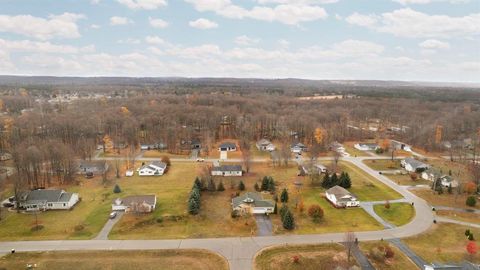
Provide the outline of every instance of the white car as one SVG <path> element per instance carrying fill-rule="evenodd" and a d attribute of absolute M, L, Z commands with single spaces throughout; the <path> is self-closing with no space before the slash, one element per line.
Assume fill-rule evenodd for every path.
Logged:
<path fill-rule="evenodd" d="M 197 158 L 196 161 L 199 162 L 203 162 L 206 160 L 203 158 Z"/>
<path fill-rule="evenodd" d="M 132 170 L 127 170 L 125 174 L 126 177 L 132 177 L 134 175 L 134 171 Z"/>

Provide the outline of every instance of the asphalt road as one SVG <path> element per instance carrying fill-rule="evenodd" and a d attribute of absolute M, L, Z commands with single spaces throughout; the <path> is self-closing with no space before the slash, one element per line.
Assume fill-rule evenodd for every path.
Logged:
<path fill-rule="evenodd" d="M 327 234 L 301 235 L 289 235 L 246 237 L 200 239 L 149 240 L 73 240 L 51 241 L 32 241 L 0 242 L 0 252 L 7 253 L 13 248 L 18 251 L 42 251 L 65 250 L 130 250 L 194 248 L 206 249 L 223 255 L 228 261 L 232 270 L 240 270 L 251 269 L 254 256 L 260 249 L 274 245 L 309 244 L 315 244 L 337 242 L 343 242 L 344 233 L 331 233 Z M 403 226 L 378 231 L 356 232 L 356 236 L 359 241 L 368 241 L 372 240 L 404 238 L 418 234 L 427 230 L 433 224 L 433 215 L 430 206 L 422 199 L 417 197 L 405 188 L 399 186 L 365 165 L 361 160 L 368 159 L 375 159 L 379 157 L 344 157 L 343 160 L 351 162 L 375 178 L 403 195 L 406 201 L 414 203 L 416 215 L 411 222 Z"/>

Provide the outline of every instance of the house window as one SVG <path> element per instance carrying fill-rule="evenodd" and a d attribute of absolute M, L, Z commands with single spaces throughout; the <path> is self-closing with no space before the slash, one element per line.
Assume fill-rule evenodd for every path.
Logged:
<path fill-rule="evenodd" d="M 54 205 L 52 203 L 48 203 L 48 206 L 51 207 Z"/>
<path fill-rule="evenodd" d="M 65 203 L 63 203 L 64 208 L 67 204 Z"/>

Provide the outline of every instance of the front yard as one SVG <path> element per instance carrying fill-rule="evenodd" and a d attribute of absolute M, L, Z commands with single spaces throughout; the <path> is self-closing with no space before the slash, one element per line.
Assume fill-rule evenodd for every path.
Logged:
<path fill-rule="evenodd" d="M 391 203 L 387 209 L 384 204 L 374 205 L 374 211 L 383 219 L 391 224 L 396 226 L 400 226 L 404 225 L 408 223 L 412 220 L 415 215 L 415 210 L 411 204 L 407 203 Z"/>
<path fill-rule="evenodd" d="M 465 194 L 455 195 L 457 194 L 448 194 L 446 191 L 442 194 L 436 194 L 429 188 L 426 189 L 412 189 L 411 192 L 425 200 L 432 206 L 447 206 L 467 209 L 469 208 L 480 209 L 480 203 L 477 202 L 476 207 L 470 207 L 466 205 L 466 200 L 469 195 Z"/>
<path fill-rule="evenodd" d="M 380 171 L 397 170 L 401 170 L 402 168 L 400 164 L 401 160 L 397 159 L 392 160 L 390 159 L 368 159 L 363 161 L 366 165 L 375 170 Z"/>

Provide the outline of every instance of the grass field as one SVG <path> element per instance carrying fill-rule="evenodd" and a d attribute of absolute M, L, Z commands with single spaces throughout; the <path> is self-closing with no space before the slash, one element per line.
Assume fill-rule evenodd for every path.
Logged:
<path fill-rule="evenodd" d="M 418 177 L 415 181 L 411 179 L 410 175 L 406 174 L 385 174 L 383 175 L 387 177 L 394 182 L 400 185 L 407 186 L 427 185 L 429 186 L 433 183 L 431 181 L 425 180 Z"/>
<path fill-rule="evenodd" d="M 30 230 L 35 224 L 35 215 L 31 213 L 4 212 L 5 216 L 0 222 L 0 240 L 4 241 L 11 240 L 43 240 L 47 239 L 51 240 L 66 239 L 86 239 L 93 238 L 100 230 L 108 218 L 108 214 L 111 208 L 112 188 L 108 187 L 104 188 L 100 183 L 100 179 L 93 179 L 89 180 L 82 180 L 82 186 L 63 187 L 70 192 L 78 192 L 82 200 L 71 210 L 63 210 L 40 212 L 37 214 L 39 224 L 44 226 L 43 230 L 35 231 Z M 81 225 L 85 228 L 75 230 L 76 225 Z"/>
<path fill-rule="evenodd" d="M 203 270 L 212 269 L 228 269 L 228 265 L 225 259 L 219 255 L 203 250 L 159 250 L 155 251 L 86 251 L 64 252 L 35 252 L 10 254 L 0 258 L 0 269 L 26 269 L 26 264 L 34 264 L 38 265 L 33 269 L 44 270 L 48 270 L 52 269 L 59 270 L 68 270 L 73 269 L 77 270 L 114 269 L 130 270 L 139 269 L 145 270 L 164 269 L 178 270 L 185 269 Z"/>
<path fill-rule="evenodd" d="M 165 151 L 151 150 L 147 150 L 143 153 L 143 157 L 146 158 L 161 158 L 165 156 L 166 156 L 170 158 L 189 158 L 189 155 L 187 154 L 173 154 Z"/>
<path fill-rule="evenodd" d="M 367 256 L 369 260 L 376 269 L 389 270 L 419 269 L 406 255 L 402 253 L 399 249 L 385 241 L 372 241 L 370 242 L 361 242 L 359 245 L 361 251 Z M 392 249 L 394 253 L 394 257 L 384 261 L 378 261 L 373 258 L 370 254 L 371 250 L 380 246 L 384 246 L 387 245 Z"/>
<path fill-rule="evenodd" d="M 401 226 L 406 224 L 411 221 L 415 214 L 415 210 L 411 204 L 405 203 L 391 203 L 389 209 L 386 209 L 384 204 L 374 205 L 374 210 L 381 218 L 390 223 L 397 226 Z"/>
<path fill-rule="evenodd" d="M 412 193 L 426 200 L 430 205 L 437 206 L 446 206 L 469 209 L 467 208 L 472 208 L 465 204 L 466 200 L 469 195 L 465 194 L 457 195 L 453 194 L 449 194 L 445 192 L 442 194 L 434 194 L 431 189 L 412 189 Z M 474 209 L 480 209 L 480 203 L 477 203 Z"/>
<path fill-rule="evenodd" d="M 460 262 L 464 260 L 470 260 L 476 263 L 480 263 L 480 255 L 478 252 L 473 258 L 469 258 L 466 250 L 467 240 L 464 233 L 466 229 L 470 229 L 473 233 L 475 238 L 480 237 L 480 229 L 476 229 L 456 224 L 439 223 L 434 225 L 426 232 L 414 237 L 402 239 L 411 249 L 429 263 L 432 262 L 441 262 L 445 263 L 452 262 Z"/>
<path fill-rule="evenodd" d="M 401 160 L 395 159 L 393 161 L 389 159 L 368 159 L 363 161 L 366 165 L 375 170 L 380 171 L 394 170 L 398 170 L 402 169 L 401 165 L 400 164 Z"/>
<path fill-rule="evenodd" d="M 325 270 L 336 269 L 339 265 L 343 269 L 350 267 L 357 264 L 353 256 L 351 258 L 351 262 L 348 262 L 347 255 L 343 246 L 339 244 L 326 244 L 322 245 L 294 245 L 274 247 L 268 248 L 261 251 L 256 255 L 254 263 L 254 270 L 268 270 L 272 269 L 285 270 L 293 270 L 297 269 L 306 270 Z M 293 263 L 293 257 L 298 255 L 299 259 L 298 263 Z"/>
<path fill-rule="evenodd" d="M 437 210 L 436 213 L 439 216 L 445 217 L 456 220 L 467 222 L 480 224 L 480 214 L 476 213 L 468 213 L 456 211 L 441 210 Z"/>

